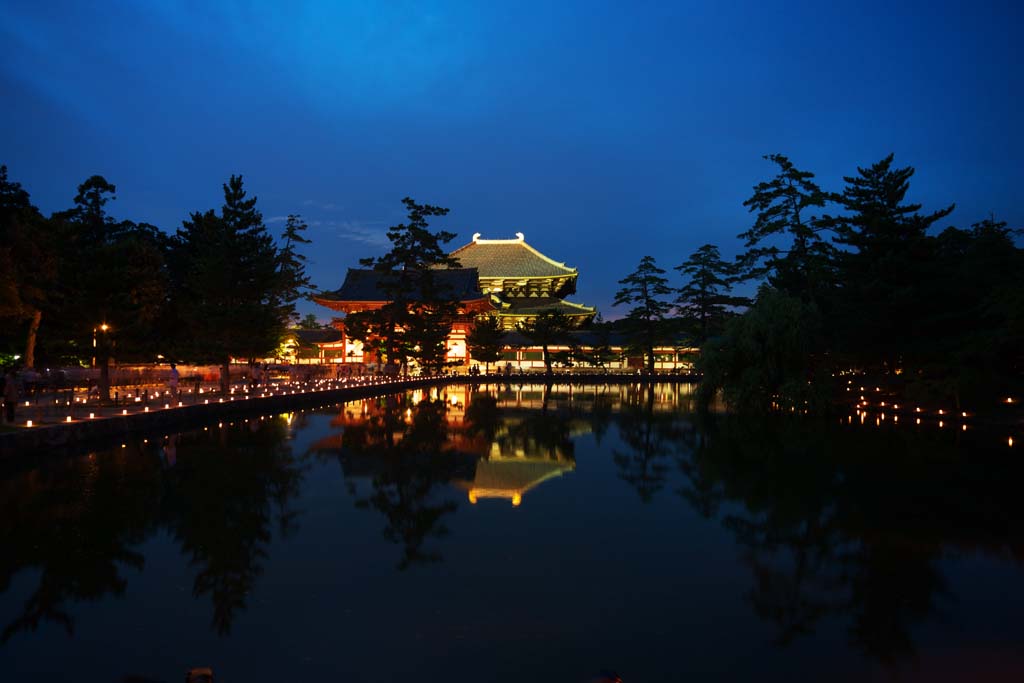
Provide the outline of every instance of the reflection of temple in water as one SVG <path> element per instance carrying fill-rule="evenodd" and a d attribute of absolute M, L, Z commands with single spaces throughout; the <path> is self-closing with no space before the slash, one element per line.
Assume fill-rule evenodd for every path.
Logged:
<path fill-rule="evenodd" d="M 445 482 L 464 491 L 471 503 L 490 498 L 506 499 L 518 507 L 526 493 L 546 482 L 575 470 L 574 438 L 594 431 L 596 416 L 652 398 L 655 412 L 673 412 L 690 399 L 690 385 L 668 384 L 655 386 L 636 384 L 589 386 L 555 385 L 551 386 L 510 384 L 500 387 L 475 387 L 460 385 L 414 391 L 408 394 L 346 403 L 330 424 L 341 430 L 315 443 L 314 450 L 337 451 L 346 478 L 374 477 L 388 469 L 387 456 L 401 450 L 404 457 L 421 458 L 452 457 Z M 408 439 L 424 439 L 413 427 L 418 406 L 424 401 L 444 402 L 443 434 L 424 448 L 422 443 L 409 443 Z"/>
<path fill-rule="evenodd" d="M 538 415 L 536 410 L 497 409 L 497 400 L 491 393 L 475 392 L 466 385 L 415 391 L 407 395 L 350 402 L 331 421 L 331 426 L 343 429 L 314 443 L 313 450 L 337 452 L 346 478 L 377 477 L 389 467 L 388 455 L 401 450 L 406 458 L 452 458 L 446 482 L 465 492 L 471 504 L 486 498 L 506 499 L 518 507 L 526 492 L 575 468 L 571 437 L 588 431 L 587 423 L 556 414 Z M 424 450 L 408 440 L 424 438 L 412 428 L 418 407 L 425 400 L 444 403 L 443 434 Z"/>

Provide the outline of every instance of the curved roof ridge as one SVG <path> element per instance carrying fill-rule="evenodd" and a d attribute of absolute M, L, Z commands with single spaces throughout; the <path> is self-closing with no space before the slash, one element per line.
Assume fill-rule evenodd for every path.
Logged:
<path fill-rule="evenodd" d="M 472 241 L 452 251 L 449 255 L 458 259 L 460 254 L 467 253 L 470 248 L 476 246 L 482 247 L 483 251 L 478 253 L 487 253 L 487 247 L 492 246 L 507 248 L 517 247 L 549 266 L 553 266 L 556 271 L 564 271 L 563 275 L 578 275 L 578 268 L 568 266 L 563 262 L 554 260 L 526 242 L 522 232 L 517 232 L 514 239 L 483 239 L 479 236 L 482 234 L 478 232 L 473 235 Z M 482 278 L 500 277 L 504 278 L 517 276 L 517 273 L 510 273 L 502 275 L 493 275 L 486 273 L 481 273 Z M 554 276 L 548 273 L 549 277 Z"/>
<path fill-rule="evenodd" d="M 541 258 L 552 264 L 576 272 L 577 268 L 568 266 L 563 262 L 559 262 L 552 259 L 539 251 L 524 241 L 523 246 L 528 249 Z"/>

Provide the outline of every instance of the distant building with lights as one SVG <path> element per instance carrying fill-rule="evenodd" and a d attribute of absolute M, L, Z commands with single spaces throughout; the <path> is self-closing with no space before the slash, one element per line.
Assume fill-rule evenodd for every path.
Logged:
<path fill-rule="evenodd" d="M 490 297 L 503 330 L 515 330 L 520 323 L 530 322 L 543 312 L 559 312 L 571 319 L 577 328 L 591 321 L 597 312 L 595 308 L 567 301 L 565 297 L 576 292 L 577 269 L 551 259 L 525 242 L 524 234 L 519 232 L 514 239 L 481 239 L 480 233 L 475 233 L 470 243 L 452 252 L 451 256 L 458 259 L 462 267 L 477 270 L 480 290 Z"/>
<path fill-rule="evenodd" d="M 550 258 L 527 243 L 521 231 L 512 239 L 482 239 L 480 233 L 474 234 L 471 242 L 449 254 L 460 261 L 460 268 L 440 268 L 434 272 L 439 283 L 458 298 L 460 306 L 447 341 L 448 360 L 456 366 L 467 368 L 475 363 L 467 350 L 466 338 L 474 323 L 480 316 L 494 316 L 508 333 L 501 363 L 517 371 L 536 370 L 544 367 L 541 349 L 530 347 L 529 342 L 515 331 L 520 324 L 532 322 L 541 313 L 552 311 L 565 315 L 576 328 L 585 328 L 597 313 L 596 308 L 569 301 L 565 298 L 575 293 L 578 270 Z M 369 269 L 349 269 L 339 289 L 313 297 L 318 304 L 345 314 L 377 309 L 388 303 L 388 279 L 398 275 Z M 344 318 L 338 317 L 331 322 L 340 335 L 319 344 L 322 361 L 350 365 L 349 371 L 358 372 L 379 367 L 379 359 L 359 341 L 346 336 Z M 672 370 L 688 365 L 687 349 L 658 349 L 656 369 Z M 609 369 L 638 368 L 642 365 L 640 358 L 627 357 L 625 348 L 620 344 L 614 347 L 621 357 Z M 574 347 L 590 346 L 593 336 L 582 329 L 574 334 Z M 570 346 L 550 346 L 551 352 L 570 351 Z"/>

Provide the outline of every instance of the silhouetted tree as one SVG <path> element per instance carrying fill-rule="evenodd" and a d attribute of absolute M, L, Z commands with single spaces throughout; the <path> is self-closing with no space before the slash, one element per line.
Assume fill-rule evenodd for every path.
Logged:
<path fill-rule="evenodd" d="M 767 410 L 773 402 L 795 408 L 822 408 L 828 404 L 828 384 L 825 379 L 829 374 L 816 353 L 820 347 L 821 321 L 816 308 L 798 298 L 779 291 L 765 288 L 761 291 L 756 302 L 744 315 L 733 318 L 726 325 L 722 336 L 711 339 L 705 346 L 697 366 L 704 372 L 700 390 L 707 400 L 719 389 L 724 390 L 725 399 L 730 406 L 746 411 Z"/>
<path fill-rule="evenodd" d="M 406 365 L 409 360 L 417 360 L 424 369 L 438 369 L 446 364 L 446 341 L 453 319 L 459 312 L 458 294 L 449 290 L 437 276 L 437 269 L 458 267 L 458 260 L 447 255 L 442 245 L 453 240 L 456 234 L 446 231 L 430 232 L 428 218 L 446 216 L 449 209 L 426 204 L 419 204 L 407 196 L 402 201 L 408 212 L 407 222 L 389 228 L 387 235 L 392 244 L 391 250 L 382 257 L 361 259 L 362 265 L 387 274 L 380 281 L 389 302 L 377 309 L 349 314 L 345 320 L 346 332 L 369 346 L 375 340 L 388 365 Z"/>
<path fill-rule="evenodd" d="M 888 373 L 896 371 L 912 341 L 920 314 L 921 293 L 917 285 L 926 280 L 932 260 L 932 246 L 926 235 L 928 228 L 952 212 L 955 205 L 927 214 L 920 214 L 921 205 L 904 203 L 914 168 L 892 168 L 892 154 L 867 168 L 858 168 L 857 176 L 843 177 L 847 185 L 839 201 L 846 214 L 833 220 L 838 243 L 849 248 L 839 258 L 842 299 L 836 322 L 843 325 L 839 339 L 843 350 L 866 365 L 883 366 Z"/>
<path fill-rule="evenodd" d="M 552 357 L 548 347 L 565 342 L 572 327 L 572 322 L 569 317 L 557 311 L 543 311 L 534 318 L 518 324 L 517 328 L 520 333 L 542 348 L 542 357 L 545 364 L 546 373 L 549 377 L 553 374 L 552 367 Z"/>
<path fill-rule="evenodd" d="M 299 329 L 311 330 L 322 329 L 324 326 L 320 324 L 315 314 L 310 313 L 306 315 L 299 321 L 298 326 Z"/>
<path fill-rule="evenodd" d="M 501 357 L 504 334 L 497 316 L 489 315 L 478 317 L 475 321 L 472 329 L 467 336 L 466 341 L 471 357 L 485 364 L 485 371 L 489 371 L 490 363 L 498 361 Z"/>
<path fill-rule="evenodd" d="M 833 224 L 825 217 L 812 214 L 814 209 L 822 209 L 836 200 L 835 196 L 822 190 L 813 180 L 815 174 L 797 169 L 787 157 L 772 153 L 763 157 L 778 166 L 777 176 L 755 186 L 753 195 L 743 203 L 752 212 L 757 212 L 754 226 L 739 236 L 749 250 L 741 257 L 740 262 L 747 278 L 767 276 L 770 285 L 784 292 L 821 305 L 820 299 L 833 280 L 831 273 L 834 248 L 821 237 Z M 784 246 L 758 246 L 775 237 L 790 242 Z"/>
<path fill-rule="evenodd" d="M 673 306 L 661 298 L 671 295 L 673 290 L 668 286 L 664 270 L 656 266 L 654 257 L 644 256 L 634 272 L 618 282 L 625 286 L 616 293 L 613 306 L 636 304 L 627 314 L 627 323 L 633 340 L 643 351 L 647 358 L 648 370 L 653 373 L 655 361 L 654 347 L 666 337 L 665 319 Z"/>
<path fill-rule="evenodd" d="M 278 267 L 280 282 L 281 315 L 287 324 L 292 324 L 297 316 L 294 305 L 306 296 L 311 287 L 309 277 L 305 270 L 307 258 L 298 251 L 298 246 L 312 242 L 302 234 L 309 228 L 299 215 L 288 215 L 281 239 L 282 245 L 278 253 Z"/>
<path fill-rule="evenodd" d="M 737 272 L 736 266 L 721 260 L 717 246 L 706 244 L 699 248 L 685 261 L 674 269 L 689 278 L 685 285 L 678 290 L 677 307 L 684 317 L 691 325 L 696 342 L 700 345 L 723 324 L 729 313 L 729 308 L 750 305 L 750 299 L 729 295 Z"/>
<path fill-rule="evenodd" d="M 115 186 L 99 175 L 89 178 L 79 186 L 74 208 L 57 214 L 53 218 L 59 247 L 58 296 L 52 296 L 49 316 L 59 327 L 56 332 L 66 340 L 68 353 L 80 359 L 92 355 L 100 369 L 99 391 L 102 400 L 109 399 L 109 362 L 115 350 L 120 360 L 152 360 L 159 340 L 157 325 L 165 309 L 167 298 L 167 276 L 164 257 L 166 242 L 164 234 L 151 225 L 115 220 L 105 211 L 106 204 L 114 199 Z"/>
<path fill-rule="evenodd" d="M 220 216 L 211 210 L 204 213 L 195 212 L 178 232 L 174 246 L 175 254 L 177 312 L 180 320 L 179 353 L 192 360 L 218 363 L 221 367 L 221 390 L 228 392 L 230 357 L 252 358 L 265 356 L 276 348 L 286 327 L 289 310 L 282 302 L 294 293 L 295 279 L 282 277 L 280 255 L 256 205 L 256 198 L 246 198 L 241 176 L 233 176 L 223 187 L 225 200 Z"/>
<path fill-rule="evenodd" d="M 28 324 L 24 345 L 23 359 L 26 366 L 35 367 L 37 334 L 49 293 L 55 285 L 58 261 L 55 242 L 49 225 L 30 200 L 30 196 L 19 183 L 8 180 L 7 167 L 0 164 L 0 319 L 7 319 L 12 327 L 20 328 L 26 320 Z"/>

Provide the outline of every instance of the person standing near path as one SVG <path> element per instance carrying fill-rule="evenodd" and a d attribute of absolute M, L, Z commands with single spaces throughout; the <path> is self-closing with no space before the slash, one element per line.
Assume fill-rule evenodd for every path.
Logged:
<path fill-rule="evenodd" d="M 4 415 L 5 419 L 8 424 L 13 424 L 15 419 L 15 408 L 19 397 L 18 382 L 17 376 L 13 369 L 6 373 L 3 392 L 3 399 Z"/>
<path fill-rule="evenodd" d="M 180 376 L 180 374 L 176 367 L 176 363 L 171 363 L 168 384 L 171 395 L 174 400 L 178 400 L 178 387 Z"/>

